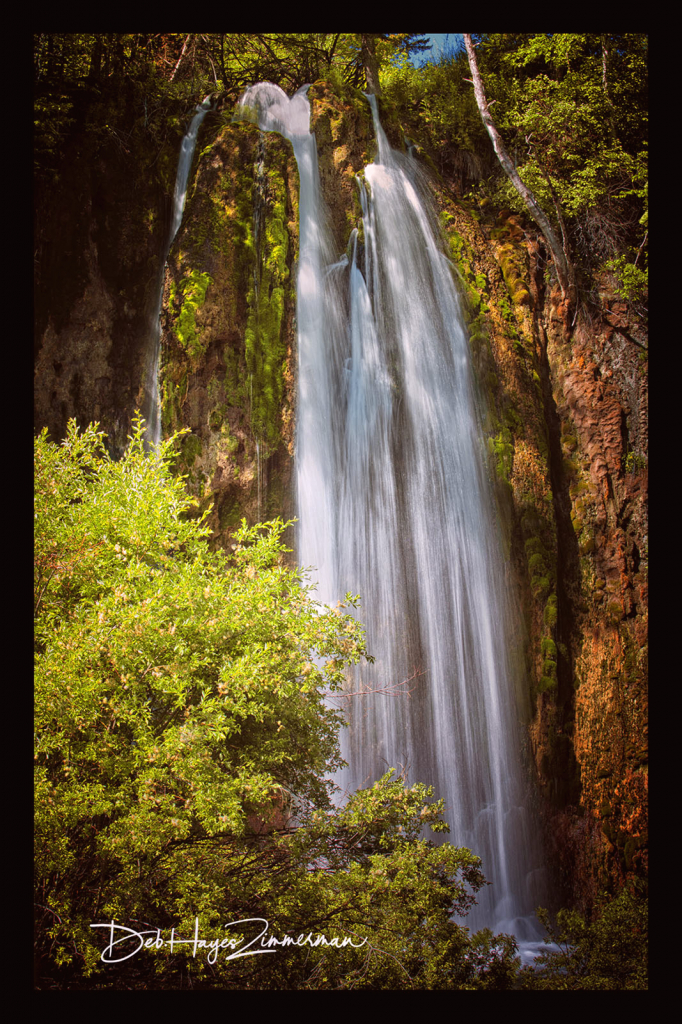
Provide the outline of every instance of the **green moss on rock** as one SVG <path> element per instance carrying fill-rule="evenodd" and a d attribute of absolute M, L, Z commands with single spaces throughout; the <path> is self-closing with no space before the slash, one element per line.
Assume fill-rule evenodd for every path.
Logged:
<path fill-rule="evenodd" d="M 556 624 L 557 618 L 557 599 L 556 594 L 552 593 L 548 598 L 544 608 L 543 619 L 547 626 L 552 627 Z"/>
<path fill-rule="evenodd" d="M 550 657 L 548 658 L 556 659 L 557 647 L 554 641 L 549 637 L 543 637 L 541 644 L 541 649 L 543 656 Z"/>
<path fill-rule="evenodd" d="M 495 460 L 495 466 L 498 477 L 502 480 L 508 483 L 512 469 L 514 448 L 511 434 L 508 428 L 503 427 L 501 431 L 495 436 L 488 440 L 489 449 Z"/>
<path fill-rule="evenodd" d="M 253 434 L 276 446 L 280 432 L 280 418 L 284 392 L 284 376 L 286 353 L 283 331 L 287 284 L 289 277 L 288 257 L 289 245 L 285 199 L 285 185 L 280 175 L 270 170 L 267 182 L 267 202 L 263 204 L 262 215 L 264 230 L 258 246 L 260 258 L 255 267 L 255 280 L 247 295 L 248 313 L 244 337 L 246 369 L 249 379 L 249 395 Z"/>
<path fill-rule="evenodd" d="M 181 450 L 181 457 L 182 461 L 187 468 L 191 468 L 197 457 L 201 454 L 202 446 L 200 438 L 194 434 L 189 434 L 183 439 Z"/>
<path fill-rule="evenodd" d="M 550 692 L 556 689 L 557 685 L 557 679 L 550 676 L 543 675 L 538 682 L 537 687 L 537 692 L 539 693 Z"/>
<path fill-rule="evenodd" d="M 182 346 L 193 359 L 197 359 L 205 350 L 196 321 L 196 314 L 199 308 L 204 304 L 208 288 L 212 280 L 208 273 L 193 270 L 181 281 L 177 290 L 181 303 L 180 312 L 175 321 L 173 327 L 174 334 Z"/>

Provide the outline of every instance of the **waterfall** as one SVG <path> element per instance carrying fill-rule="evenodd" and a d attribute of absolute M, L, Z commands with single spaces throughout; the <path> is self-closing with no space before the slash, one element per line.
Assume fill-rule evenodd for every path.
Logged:
<path fill-rule="evenodd" d="M 188 182 L 199 128 L 210 107 L 210 93 L 201 103 L 196 105 L 195 112 L 188 129 L 182 141 L 175 182 L 172 212 L 171 225 L 167 241 L 163 251 L 156 289 L 156 300 L 151 320 L 147 362 L 145 370 L 145 399 L 143 413 L 147 425 L 146 432 L 146 441 L 148 446 L 154 446 L 159 443 L 161 435 L 160 411 L 158 394 L 160 359 L 160 317 L 163 297 L 165 270 L 168 253 L 182 221 Z"/>
<path fill-rule="evenodd" d="M 450 265 L 439 245 L 429 195 L 415 160 L 391 149 L 379 122 L 375 99 L 370 96 L 379 155 L 359 180 L 363 241 L 355 231 L 347 257 L 339 261 L 331 249 L 319 187 L 315 141 L 309 130 L 309 105 L 303 88 L 289 100 L 278 86 L 263 84 L 249 88 L 240 103 L 244 116 L 257 116 L 261 129 L 278 131 L 292 141 L 300 175 L 300 250 L 297 285 L 298 385 L 296 460 L 298 516 L 297 561 L 317 568 L 318 600 L 333 605 L 347 590 L 361 595 L 369 649 L 376 661 L 355 670 L 349 690 L 378 692 L 352 697 L 343 751 L 349 766 L 339 780 L 348 791 L 369 784 L 391 767 L 406 769 L 410 780 L 428 783 L 445 802 L 450 841 L 480 854 L 489 883 L 465 924 L 512 932 L 523 940 L 537 937 L 529 917 L 541 900 L 542 869 L 522 766 L 523 693 L 514 651 L 519 637 L 498 530 L 468 341 Z"/>

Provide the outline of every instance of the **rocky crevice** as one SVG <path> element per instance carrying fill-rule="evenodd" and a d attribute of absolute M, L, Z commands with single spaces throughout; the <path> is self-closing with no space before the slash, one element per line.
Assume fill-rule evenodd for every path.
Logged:
<path fill-rule="evenodd" d="M 74 416 L 81 427 L 96 419 L 106 432 L 112 453 L 119 455 L 126 445 L 134 409 L 143 380 L 148 324 L 153 311 L 160 256 L 167 235 L 174 170 L 182 133 L 166 125 L 160 138 L 153 137 L 142 116 L 144 98 L 133 89 L 124 88 L 90 96 L 79 94 L 74 101 L 74 124 L 53 169 L 37 181 L 35 200 L 35 243 L 34 428 L 47 427 L 54 441 L 64 436 L 67 420 Z"/>

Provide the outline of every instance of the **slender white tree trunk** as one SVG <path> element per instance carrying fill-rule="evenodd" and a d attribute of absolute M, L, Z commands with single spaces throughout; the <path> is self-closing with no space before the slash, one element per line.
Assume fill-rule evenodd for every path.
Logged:
<path fill-rule="evenodd" d="M 172 83 L 178 70 L 182 60 L 185 54 L 190 37 L 191 39 L 191 34 L 188 34 L 185 39 L 181 53 L 172 73 L 169 80 Z"/>
<path fill-rule="evenodd" d="M 552 252 L 563 296 L 572 296 L 574 291 L 572 269 L 560 242 L 545 213 L 539 206 L 531 190 L 523 183 L 506 150 L 505 146 L 490 114 L 471 36 L 465 34 L 464 39 L 472 75 L 475 96 L 483 122 L 491 139 L 496 154 L 503 168 L 526 205 L 530 214 L 541 229 Z"/>

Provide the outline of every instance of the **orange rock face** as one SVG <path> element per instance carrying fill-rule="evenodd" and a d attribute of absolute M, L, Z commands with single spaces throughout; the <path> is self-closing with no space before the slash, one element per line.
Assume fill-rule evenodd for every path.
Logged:
<path fill-rule="evenodd" d="M 554 399 L 561 424 L 563 453 L 571 462 L 571 524 L 579 545 L 571 596 L 575 614 L 571 647 L 573 658 L 572 745 L 580 775 L 580 800 L 573 813 L 576 829 L 581 819 L 589 822 L 584 849 L 580 851 L 581 869 L 577 871 L 584 897 L 606 885 L 619 886 L 629 874 L 644 874 L 647 866 L 647 709 L 648 542 L 647 511 L 647 367 L 644 334 L 636 322 L 629 321 L 624 303 L 605 310 L 600 323 L 582 324 L 567 343 L 549 328 L 547 350 Z"/>

